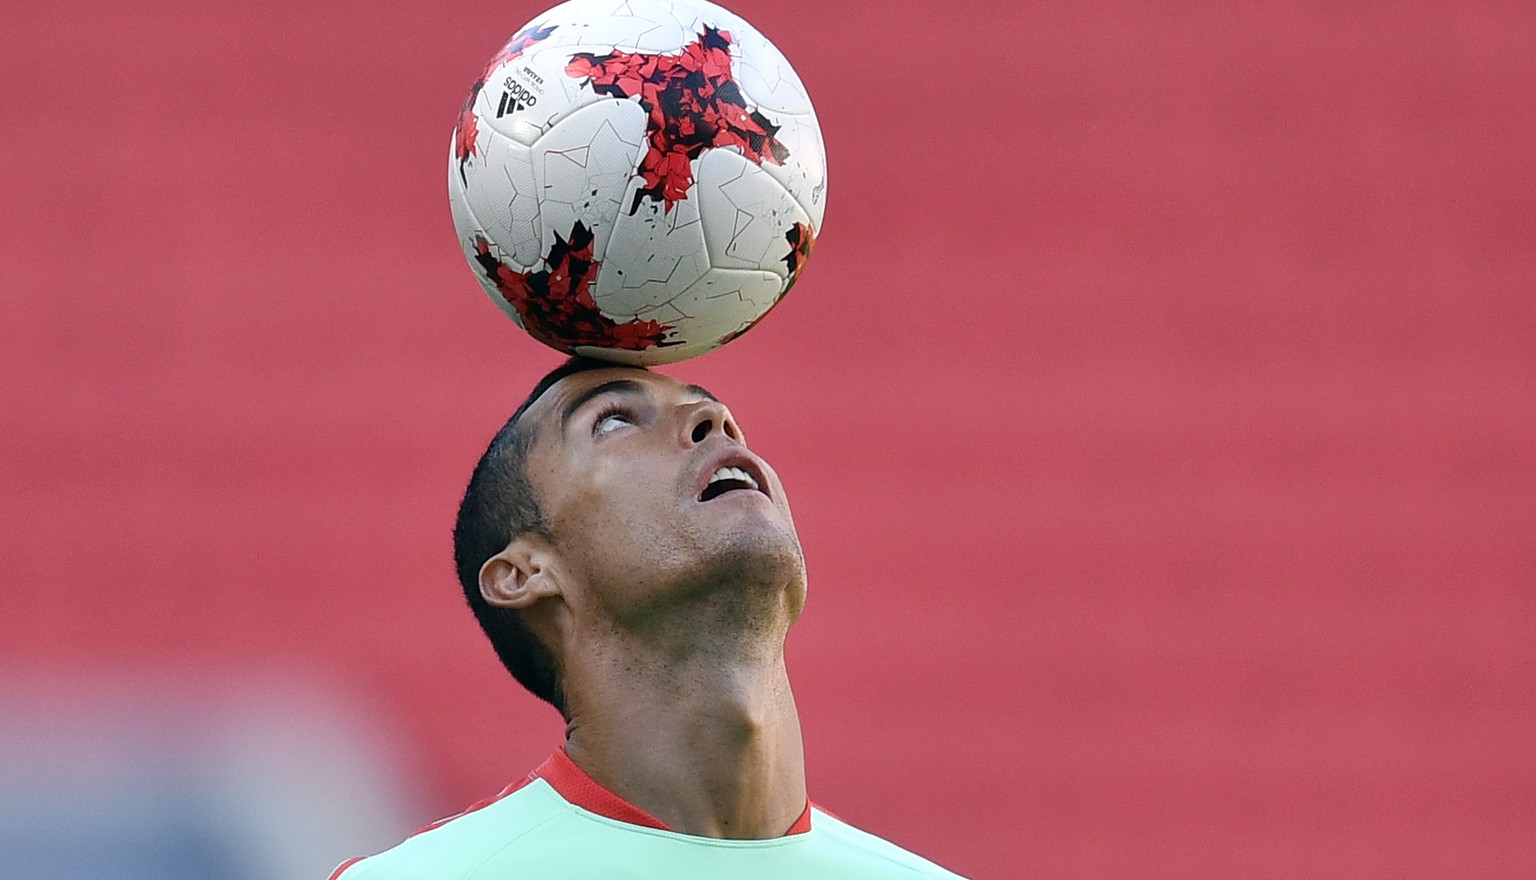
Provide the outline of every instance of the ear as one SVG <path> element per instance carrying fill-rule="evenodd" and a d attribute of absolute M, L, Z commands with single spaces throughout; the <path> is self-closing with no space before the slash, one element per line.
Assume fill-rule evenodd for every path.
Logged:
<path fill-rule="evenodd" d="M 525 533 L 514 538 L 504 550 L 487 560 L 479 571 L 479 587 L 482 598 L 491 606 L 520 609 L 526 609 L 542 599 L 561 595 L 558 558 L 553 547 L 545 539 L 530 533 Z"/>

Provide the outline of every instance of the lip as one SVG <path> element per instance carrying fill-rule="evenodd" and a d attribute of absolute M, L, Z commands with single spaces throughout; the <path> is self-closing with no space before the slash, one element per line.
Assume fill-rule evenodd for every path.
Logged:
<path fill-rule="evenodd" d="M 737 467 L 748 473 L 757 483 L 759 492 L 772 499 L 766 475 L 766 467 L 758 458 L 743 448 L 737 447 L 725 449 L 709 458 L 697 477 L 692 498 L 697 502 L 707 486 L 711 477 L 720 467 Z"/>

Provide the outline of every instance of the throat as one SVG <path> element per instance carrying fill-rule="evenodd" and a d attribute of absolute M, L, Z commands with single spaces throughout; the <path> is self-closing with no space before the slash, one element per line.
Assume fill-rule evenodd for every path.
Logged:
<path fill-rule="evenodd" d="M 781 663 L 775 671 L 749 668 L 673 669 L 664 693 L 648 687 L 626 687 L 605 706 L 575 705 L 567 732 L 567 753 L 596 781 L 678 832 L 716 838 L 757 839 L 781 836 L 802 814 L 806 803 L 802 744 L 798 716 Z"/>

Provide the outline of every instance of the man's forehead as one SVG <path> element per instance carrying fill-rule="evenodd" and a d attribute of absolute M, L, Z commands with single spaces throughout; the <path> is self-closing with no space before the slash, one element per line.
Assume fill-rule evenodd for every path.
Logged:
<path fill-rule="evenodd" d="M 555 412 L 562 413 L 575 402 L 589 395 L 594 391 L 608 386 L 629 389 L 650 389 L 659 391 L 672 389 L 683 390 L 689 388 L 685 384 L 667 375 L 641 368 L 616 365 L 612 368 L 591 369 L 564 377 L 552 387 L 546 397 L 550 398 Z"/>
<path fill-rule="evenodd" d="M 624 380 L 644 383 L 659 380 L 676 382 L 669 377 L 641 368 L 622 365 L 584 370 L 563 377 L 554 384 L 544 396 L 558 410 L 565 402 L 587 390 L 617 380 Z"/>

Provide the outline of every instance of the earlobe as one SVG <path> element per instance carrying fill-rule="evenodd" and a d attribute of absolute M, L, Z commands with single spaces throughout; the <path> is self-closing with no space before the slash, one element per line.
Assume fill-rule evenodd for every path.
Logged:
<path fill-rule="evenodd" d="M 491 606 L 521 609 L 528 608 L 540 599 L 560 595 L 559 583 L 553 556 L 547 545 L 528 536 L 518 536 L 504 550 L 487 560 L 479 571 L 479 585 L 482 598 Z"/>

